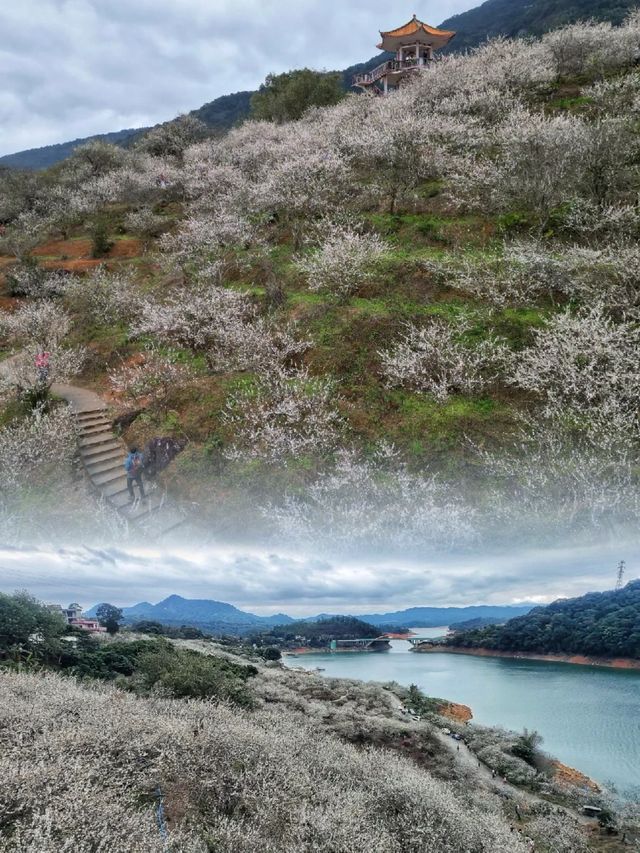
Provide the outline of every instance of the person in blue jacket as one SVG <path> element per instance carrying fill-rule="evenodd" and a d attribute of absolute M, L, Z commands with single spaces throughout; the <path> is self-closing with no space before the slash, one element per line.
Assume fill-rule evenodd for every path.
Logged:
<path fill-rule="evenodd" d="M 135 496 L 133 484 L 136 483 L 139 490 L 141 499 L 145 501 L 146 497 L 142 477 L 144 461 L 143 454 L 139 451 L 137 447 L 132 447 L 126 458 L 124 465 L 127 477 L 127 486 L 131 503 L 135 502 Z"/>

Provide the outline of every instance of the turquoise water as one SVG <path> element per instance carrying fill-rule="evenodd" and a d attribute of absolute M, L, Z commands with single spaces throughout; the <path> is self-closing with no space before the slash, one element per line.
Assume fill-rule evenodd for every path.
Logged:
<path fill-rule="evenodd" d="M 640 786 L 640 671 L 625 671 L 547 662 L 441 654 L 410 654 L 406 641 L 393 641 L 391 652 L 379 654 L 316 654 L 285 659 L 289 665 L 324 668 L 324 675 L 384 682 L 394 680 L 404 685 L 416 683 L 426 694 L 470 705 L 477 723 L 520 730 L 524 727 L 538 730 L 544 738 L 543 749 L 603 784 L 613 783 L 620 792 Z M 414 629 L 421 637 L 442 634 L 443 629 Z"/>

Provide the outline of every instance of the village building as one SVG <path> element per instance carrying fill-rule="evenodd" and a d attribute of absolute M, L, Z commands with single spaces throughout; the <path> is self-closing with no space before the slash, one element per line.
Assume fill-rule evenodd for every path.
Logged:
<path fill-rule="evenodd" d="M 386 61 L 372 71 L 354 77 L 353 84 L 365 90 L 380 94 L 385 94 L 399 87 L 403 81 L 425 69 L 434 61 L 434 52 L 446 46 L 455 37 L 455 32 L 435 28 L 421 21 L 414 15 L 412 20 L 403 26 L 391 31 L 380 32 L 381 40 L 377 47 L 382 50 L 395 54 L 395 58 Z"/>
<path fill-rule="evenodd" d="M 107 629 L 101 625 L 98 620 L 83 617 L 83 608 L 77 603 L 71 603 L 66 609 L 58 604 L 47 605 L 47 609 L 54 613 L 61 615 L 64 618 L 68 625 L 92 633 L 106 633 Z"/>

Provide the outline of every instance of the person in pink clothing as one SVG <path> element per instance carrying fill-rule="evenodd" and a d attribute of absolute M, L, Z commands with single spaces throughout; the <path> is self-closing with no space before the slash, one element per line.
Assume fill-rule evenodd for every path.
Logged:
<path fill-rule="evenodd" d="M 38 382 L 45 385 L 49 377 L 50 367 L 50 353 L 46 351 L 42 351 L 37 354 L 35 360 L 35 364 L 38 375 Z"/>

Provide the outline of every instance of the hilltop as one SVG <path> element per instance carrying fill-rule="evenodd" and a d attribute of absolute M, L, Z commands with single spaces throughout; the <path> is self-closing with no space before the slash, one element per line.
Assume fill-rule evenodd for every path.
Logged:
<path fill-rule="evenodd" d="M 477 7 L 445 20 L 438 27 L 456 31 L 456 37 L 446 50 L 453 53 L 461 52 L 478 46 L 487 40 L 498 36 L 515 37 L 537 36 L 563 25 L 589 19 L 620 24 L 636 4 L 633 0 L 521 0 L 488 0 Z M 103 134 L 56 145 L 45 146 L 0 157 L 0 165 L 18 169 L 41 169 L 50 167 L 70 156 L 78 146 L 94 141 L 128 146 L 150 129 L 138 128 Z M 252 91 L 244 91 L 219 97 L 189 113 L 217 132 L 224 132 L 249 116 Z M 341 72 L 345 90 L 351 90 L 354 75 L 369 72 L 392 55 L 383 52 L 366 61 L 350 66 Z"/>
<path fill-rule="evenodd" d="M 595 657 L 640 659 L 640 580 L 635 580 L 619 590 L 588 594 L 577 598 L 556 601 L 549 605 L 535 608 L 527 615 L 510 620 L 504 625 L 487 627 L 457 634 L 446 641 L 450 645 L 465 648 L 482 648 L 513 652 L 528 652 L 540 654 L 565 654 Z"/>

